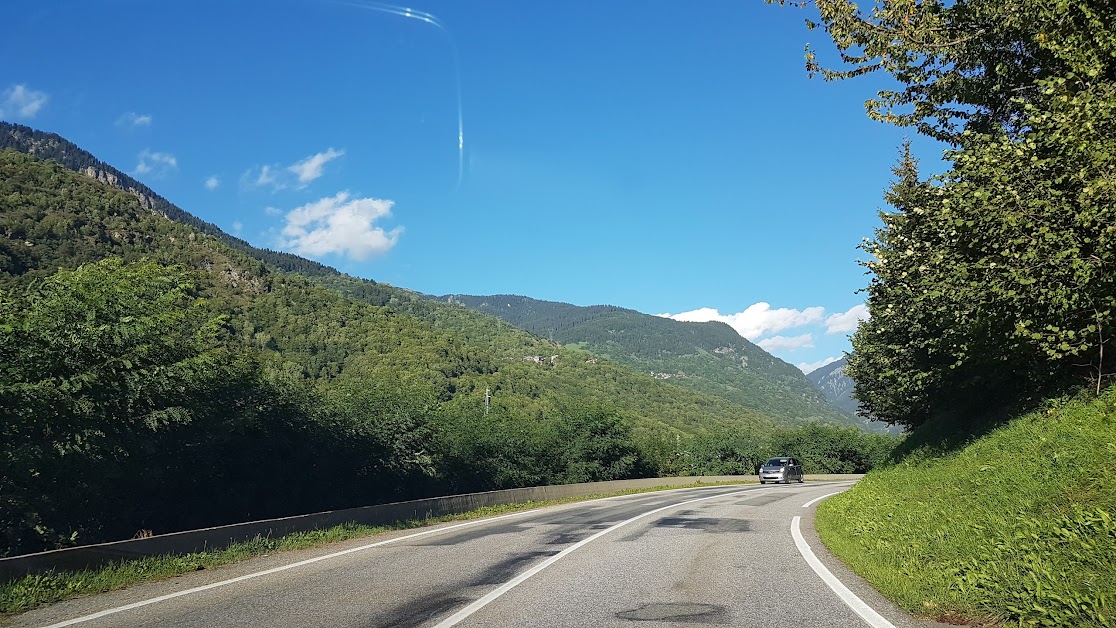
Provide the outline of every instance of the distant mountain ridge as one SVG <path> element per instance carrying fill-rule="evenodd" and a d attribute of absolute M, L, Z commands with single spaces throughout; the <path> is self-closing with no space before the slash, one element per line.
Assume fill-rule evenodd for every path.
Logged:
<path fill-rule="evenodd" d="M 842 358 L 810 372 L 806 376 L 816 387 L 824 393 L 831 403 L 849 412 L 855 413 L 859 405 L 853 396 L 853 381 L 844 374 L 846 359 Z"/>
<path fill-rule="evenodd" d="M 456 303 L 502 319 L 537 336 L 566 345 L 572 345 L 685 387 L 722 397 L 740 405 L 775 416 L 798 421 L 813 420 L 862 427 L 862 423 L 852 414 L 832 405 L 797 368 L 771 355 L 722 322 L 682 322 L 611 305 L 578 306 L 566 303 L 539 300 L 517 295 L 446 295 L 432 298 L 449 303 Z"/>
<path fill-rule="evenodd" d="M 846 358 L 842 358 L 810 372 L 807 377 L 818 389 L 822 391 L 832 404 L 854 415 L 859 409 L 859 403 L 854 396 L 854 381 L 845 374 Z M 894 427 L 889 427 L 884 423 L 860 418 L 863 426 L 870 431 L 896 434 L 901 433 L 901 429 Z"/>

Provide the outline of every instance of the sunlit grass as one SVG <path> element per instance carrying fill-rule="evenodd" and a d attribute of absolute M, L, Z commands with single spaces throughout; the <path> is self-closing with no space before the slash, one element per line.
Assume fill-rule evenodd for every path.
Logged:
<path fill-rule="evenodd" d="M 965 618 L 1000 620 L 1023 625 L 1116 626 L 1116 432 L 1116 388 L 1099 398 L 1064 401 L 1045 410 L 1020 417 L 953 451 L 941 452 L 928 445 L 914 451 L 898 464 L 872 472 L 854 488 L 825 502 L 817 512 L 816 526 L 824 544 L 887 597 L 914 614 L 948 620 Z"/>

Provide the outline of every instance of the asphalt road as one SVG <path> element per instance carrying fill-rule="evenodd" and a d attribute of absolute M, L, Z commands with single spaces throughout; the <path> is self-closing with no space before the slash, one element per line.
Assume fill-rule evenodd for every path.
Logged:
<path fill-rule="evenodd" d="M 847 488 L 851 482 L 809 483 L 801 485 L 736 486 L 667 491 L 570 504 L 483 520 L 386 534 L 309 550 L 283 553 L 110 593 L 67 601 L 16 617 L 13 625 L 146 626 L 204 627 L 325 626 L 333 627 L 422 626 L 681 626 L 700 625 L 857 627 L 870 625 L 808 563 L 791 530 L 800 527 L 802 543 L 863 603 L 882 616 L 876 626 L 926 626 L 892 607 L 825 552 L 812 529 L 813 499 Z"/>

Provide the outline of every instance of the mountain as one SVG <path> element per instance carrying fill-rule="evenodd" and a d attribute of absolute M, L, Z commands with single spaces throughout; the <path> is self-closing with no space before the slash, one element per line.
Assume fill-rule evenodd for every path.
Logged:
<path fill-rule="evenodd" d="M 797 368 L 771 355 L 722 322 L 682 322 L 614 306 L 600 305 L 585 307 L 512 295 L 471 296 L 466 294 L 432 297 L 442 302 L 461 305 L 502 319 L 533 334 L 567 346 L 576 347 L 647 373 L 658 379 L 722 398 L 767 415 L 790 421 L 819 421 L 861 427 L 862 423 L 852 413 L 833 406 Z"/>
<path fill-rule="evenodd" d="M 354 300 L 418 319 L 440 330 L 468 338 L 469 344 L 505 360 L 544 360 L 555 354 L 556 343 L 582 349 L 650 375 L 657 381 L 693 390 L 750 410 L 744 415 L 792 423 L 815 420 L 858 426 L 859 421 L 830 405 L 794 367 L 766 353 L 722 323 L 683 323 L 606 305 L 587 308 L 520 297 L 500 297 L 508 307 L 484 306 L 485 297 L 444 297 L 431 300 L 415 292 L 343 274 L 332 267 L 288 253 L 255 247 L 186 212 L 138 181 L 59 135 L 0 121 L 0 147 L 58 162 L 65 168 L 124 191 L 149 212 L 194 229 L 274 271 L 293 273 Z M 313 352 L 308 369 L 314 372 L 339 370 L 323 358 L 335 351 Z M 24 251 L 16 246 L 17 255 L 6 255 L 16 273 L 35 269 L 17 267 Z M 522 328 L 538 338 L 516 332 Z M 467 300 L 474 308 L 461 308 Z M 60 260 L 57 267 L 74 260 Z M 685 422 L 692 429 L 695 419 Z M 5 253 L 0 239 L 0 256 Z"/>
<path fill-rule="evenodd" d="M 652 375 L 580 347 L 533 335 L 505 321 L 455 303 L 434 302 L 406 289 L 349 276 L 316 262 L 252 246 L 185 212 L 142 184 L 58 136 L 0 122 L 0 195 L 0 462 L 0 555 L 129 537 L 138 530 L 170 531 L 440 494 L 653 475 L 748 473 L 765 457 L 795 447 L 821 471 L 862 470 L 892 445 L 848 428 L 798 424 L 702 391 L 661 369 Z M 708 353 L 724 357 L 724 367 L 766 359 L 718 326 L 709 326 Z M 648 356 L 680 351 L 697 341 L 671 345 L 662 333 L 647 334 Z M 602 331 L 635 337 L 628 329 L 606 323 Z M 644 327 L 672 322 L 639 319 Z"/>
<path fill-rule="evenodd" d="M 705 471 L 707 460 L 724 467 L 724 454 L 705 446 L 730 433 L 749 453 L 732 468 L 750 469 L 769 447 L 778 424 L 760 413 L 652 377 L 572 347 L 564 347 L 467 308 L 425 301 L 406 290 L 329 272 L 307 275 L 281 270 L 251 247 L 236 248 L 152 208 L 152 202 L 92 175 L 12 150 L 0 152 L 0 406 L 0 555 L 129 537 L 139 528 L 161 532 L 428 496 L 523 486 Z"/>
<path fill-rule="evenodd" d="M 826 397 L 832 404 L 851 413 L 855 413 L 859 404 L 853 396 L 853 381 L 844 374 L 846 359 L 842 358 L 810 372 L 806 376 Z"/>
<path fill-rule="evenodd" d="M 96 174 L 110 171 L 98 166 L 77 176 L 61 170 L 60 166 L 2 150 L 4 172 L 2 195 L 20 202 L 0 204 L 0 285 L 18 283 L 113 256 L 126 260 L 153 259 L 206 271 L 208 299 L 229 308 L 232 328 L 261 350 L 275 354 L 304 378 L 327 381 L 352 371 L 374 372 L 395 379 L 418 377 L 435 389 L 440 403 L 481 405 L 485 388 L 491 389 L 495 404 L 526 414 L 545 412 L 575 398 L 584 404 L 610 404 L 634 419 L 641 430 L 669 429 L 695 434 L 719 425 L 748 430 L 772 427 L 771 419 L 709 395 L 703 395 L 527 333 L 494 318 L 459 307 L 423 301 L 410 291 L 345 275 L 311 263 L 309 276 L 275 268 L 275 258 L 299 269 L 296 256 L 276 255 L 244 244 L 235 248 L 173 218 L 177 213 L 154 210 L 164 203 L 119 174 L 113 174 L 127 194 L 117 193 Z"/>
<path fill-rule="evenodd" d="M 854 381 L 845 375 L 846 358 L 841 359 L 810 372 L 806 376 L 826 397 L 833 405 L 851 414 L 855 414 L 859 408 L 859 404 L 853 394 L 854 388 Z M 902 428 L 890 426 L 884 423 L 861 418 L 862 427 L 871 432 L 895 434 L 902 434 Z"/>
<path fill-rule="evenodd" d="M 816 391 L 800 387 L 804 381 L 797 369 L 775 359 L 719 323 L 680 323 L 616 308 L 602 308 L 639 318 L 644 325 L 668 327 L 651 335 L 658 344 L 681 330 L 701 330 L 700 340 L 667 348 L 681 357 L 661 364 L 648 353 L 634 354 L 644 360 L 633 370 L 624 366 L 625 352 L 589 354 L 575 342 L 562 347 L 552 333 L 531 335 L 512 323 L 471 309 L 426 299 L 424 295 L 380 282 L 349 276 L 331 267 L 292 254 L 256 247 L 186 212 L 135 179 L 58 135 L 0 121 L 0 150 L 8 149 L 54 162 L 84 177 L 59 181 L 54 185 L 92 190 L 86 183 L 96 182 L 128 193 L 138 208 L 128 217 L 89 217 L 58 209 L 66 206 L 43 201 L 51 210 L 15 213 L 5 207 L 0 240 L 0 275 L 33 277 L 117 254 L 126 258 L 150 256 L 218 273 L 218 288 L 241 293 L 221 296 L 220 301 L 236 303 L 246 318 L 265 316 L 266 320 L 241 323 L 258 347 L 278 354 L 306 377 L 323 380 L 340 375 L 364 350 L 354 333 L 332 339 L 323 322 L 307 312 L 272 311 L 260 315 L 261 302 L 275 301 L 288 288 L 300 294 L 286 297 L 291 306 L 317 301 L 327 311 L 349 301 L 374 308 L 375 316 L 425 330 L 417 333 L 454 345 L 452 351 L 439 345 L 427 349 L 438 354 L 463 354 L 487 364 L 478 374 L 460 366 L 445 366 L 434 378 L 448 404 L 457 404 L 469 394 L 475 404 L 489 387 L 496 402 L 536 414 L 539 406 L 551 408 L 575 397 L 582 404 L 606 404 L 633 418 L 638 431 L 646 435 L 662 429 L 692 434 L 730 427 L 751 435 L 769 429 L 775 424 L 793 425 L 810 418 L 833 418 L 832 411 L 820 405 Z M 667 370 L 691 358 L 701 361 L 701 355 L 717 356 L 716 366 L 733 372 L 738 364 L 750 364 L 775 375 L 749 383 L 764 402 L 743 404 L 733 401 L 730 387 L 718 385 L 715 373 L 698 380 Z M 41 177 L 56 179 L 57 173 L 44 174 L 40 163 L 12 163 L 12 168 L 36 170 Z M 70 224 L 83 224 L 82 231 L 63 234 Z M 104 196 L 104 192 L 91 191 L 76 195 Z M 687 356 L 697 346 L 699 356 Z"/>
<path fill-rule="evenodd" d="M 140 205 L 150 211 L 178 223 L 192 227 L 232 248 L 281 270 L 314 276 L 341 276 L 340 272 L 333 268 L 292 254 L 254 247 L 245 241 L 223 231 L 215 225 L 201 220 L 170 202 L 143 184 L 57 134 L 45 132 L 21 125 L 0 121 L 0 150 L 8 149 L 56 162 L 69 169 L 127 192 L 136 198 Z"/>

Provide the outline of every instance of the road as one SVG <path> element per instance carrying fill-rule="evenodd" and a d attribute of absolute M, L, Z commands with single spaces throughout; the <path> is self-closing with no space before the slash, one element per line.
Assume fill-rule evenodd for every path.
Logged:
<path fill-rule="evenodd" d="M 266 556 L 234 565 L 57 604 L 16 617 L 13 625 L 222 627 L 307 626 L 352 627 L 469 626 L 668 626 L 709 625 L 856 627 L 871 626 L 816 573 L 793 538 L 792 528 L 800 527 L 802 540 L 853 593 L 853 604 L 860 600 L 882 616 L 876 626 L 928 626 L 893 608 L 825 553 L 811 526 L 814 499 L 845 489 L 852 483 L 808 483 L 801 485 L 727 486 L 648 493 L 552 507 L 482 520 L 386 534 L 313 549 Z"/>

